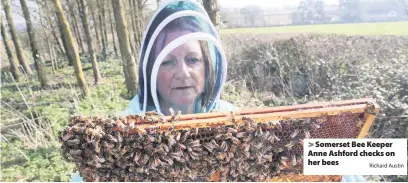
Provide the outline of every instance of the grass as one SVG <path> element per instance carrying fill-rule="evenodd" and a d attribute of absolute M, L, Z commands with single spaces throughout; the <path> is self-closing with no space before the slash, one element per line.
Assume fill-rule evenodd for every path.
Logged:
<path fill-rule="evenodd" d="M 379 23 L 367 23 L 345 24 L 335 24 L 313 25 L 285 26 L 275 27 L 246 28 L 226 29 L 221 29 L 221 34 L 247 33 L 265 34 L 278 33 L 319 33 L 353 35 L 408 35 L 408 22 L 383 22 Z"/>
<path fill-rule="evenodd" d="M 120 61 L 115 59 L 111 59 L 105 62 L 99 62 L 100 66 L 101 74 L 103 78 L 100 85 L 96 86 L 90 86 L 90 97 L 82 99 L 78 96 L 81 92 L 77 86 L 72 67 L 67 67 L 60 69 L 54 74 L 49 73 L 50 82 L 58 87 L 47 90 L 40 90 L 36 77 L 31 77 L 24 78 L 21 82 L 15 83 L 11 80 L 3 77 L 1 93 L 1 120 L 0 124 L 2 128 L 1 141 L 1 176 L 0 181 L 39 181 L 43 182 L 56 181 L 69 181 L 70 173 L 74 172 L 74 165 L 65 161 L 60 154 L 60 145 L 57 139 L 58 130 L 62 128 L 67 124 L 69 116 L 74 115 L 114 115 L 125 110 L 129 103 L 124 82 Z M 92 75 L 92 68 L 84 72 L 89 85 L 92 85 L 93 80 Z M 90 67 L 91 63 L 83 63 L 83 68 Z"/>

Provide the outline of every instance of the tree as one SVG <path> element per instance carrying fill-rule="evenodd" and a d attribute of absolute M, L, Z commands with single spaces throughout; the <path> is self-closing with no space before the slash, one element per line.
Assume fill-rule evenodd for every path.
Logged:
<path fill-rule="evenodd" d="M 203 3 L 204 7 L 208 14 L 210 18 L 210 19 L 214 25 L 215 26 L 218 28 L 220 24 L 220 20 L 219 7 L 218 0 L 203 0 Z"/>
<path fill-rule="evenodd" d="M 105 35 L 106 31 L 104 31 L 104 20 L 105 22 L 104 13 L 105 15 L 104 10 L 105 6 L 104 5 L 104 0 L 97 0 L 97 4 L 99 13 L 98 12 L 99 23 L 99 27 L 102 45 L 102 56 L 103 60 L 106 60 L 107 56 L 107 40 L 105 39 L 106 37 Z"/>
<path fill-rule="evenodd" d="M 25 0 L 20 0 L 20 3 L 22 7 L 24 17 L 26 22 L 27 30 L 29 36 L 30 44 L 34 61 L 41 87 L 45 89 L 48 85 L 48 80 L 43 61 L 41 59 L 39 48 L 37 44 L 36 34 L 34 32 L 32 23 L 27 4 Z"/>
<path fill-rule="evenodd" d="M 69 13 L 71 18 L 71 25 L 73 25 L 73 32 L 75 36 L 74 36 L 76 39 L 78 44 L 81 49 L 81 53 L 82 52 L 84 51 L 84 47 L 82 42 L 80 29 L 77 22 L 78 22 L 77 19 L 76 14 L 77 14 L 74 10 L 74 4 L 73 6 L 74 1 L 67 1 Z"/>
<path fill-rule="evenodd" d="M 260 7 L 255 5 L 248 5 L 241 9 L 241 14 L 245 15 L 244 16 L 245 23 L 248 27 L 248 25 L 254 26 L 255 23 L 262 11 Z"/>
<path fill-rule="evenodd" d="M 10 32 L 14 45 L 16 53 L 18 59 L 20 64 L 28 75 L 32 75 L 32 71 L 24 55 L 22 47 L 17 35 L 14 22 L 11 13 L 11 8 L 10 8 L 8 0 L 2 0 L 2 3 L 4 8 L 5 14 L 9 28 Z"/>
<path fill-rule="evenodd" d="M 360 22 L 362 19 L 362 13 L 363 13 L 360 0 L 339 0 L 339 10 L 341 13 L 340 17 L 341 21 L 346 22 Z"/>
<path fill-rule="evenodd" d="M 114 24 L 112 18 L 112 13 L 113 12 L 109 11 L 109 18 L 111 31 L 112 33 L 111 32 L 113 43 L 113 47 L 115 54 L 115 58 L 118 58 L 119 57 L 117 52 L 116 39 L 114 28 Z M 111 9 L 110 7 L 109 9 Z"/>
<path fill-rule="evenodd" d="M 67 51 L 66 49 L 67 54 L 72 55 L 68 58 L 72 59 L 72 61 L 74 68 L 75 73 L 79 87 L 81 88 L 84 96 L 88 96 L 89 92 L 89 89 L 86 82 L 84 75 L 82 71 L 82 66 L 80 60 L 77 46 L 71 31 L 71 29 L 65 16 L 63 13 L 63 11 L 60 0 L 52 0 L 53 3 L 56 10 L 56 12 L 58 19 L 59 20 L 61 29 L 67 44 Z"/>
<path fill-rule="evenodd" d="M 80 16 L 82 21 L 83 27 L 85 34 L 86 41 L 88 45 L 88 52 L 90 56 L 92 64 L 93 71 L 95 82 L 94 82 L 96 86 L 98 84 L 101 78 L 101 77 L 97 60 L 94 48 L 94 44 L 93 41 L 92 36 L 89 25 L 89 21 L 88 17 L 89 17 L 87 8 L 85 4 L 85 0 L 79 0 L 78 5 L 78 9 L 80 13 Z"/>
<path fill-rule="evenodd" d="M 101 41 L 98 28 L 98 23 L 95 13 L 96 11 L 94 6 L 92 6 L 96 3 L 92 4 L 92 1 L 87 1 L 88 5 L 90 8 L 91 15 L 92 19 L 92 25 L 95 31 L 96 37 L 96 41 L 97 39 L 96 44 L 97 42 L 96 47 L 97 48 L 95 49 L 100 50 L 101 46 Z"/>
<path fill-rule="evenodd" d="M 324 23 L 326 19 L 326 16 L 324 10 L 324 1 L 322 0 L 304 0 L 302 1 L 301 1 L 297 9 L 293 15 L 292 20 L 293 24 L 309 24 Z"/>
<path fill-rule="evenodd" d="M 7 34 L 4 22 L 2 16 L 2 14 L 0 14 L 1 28 L 1 34 L 3 42 L 5 46 L 5 48 L 10 64 L 10 70 L 14 79 L 18 81 L 20 78 L 20 72 L 18 68 L 19 66 L 19 64 L 14 55 L 11 49 L 11 44 L 10 46 L 9 38 Z"/>
<path fill-rule="evenodd" d="M 137 84 L 138 80 L 136 70 L 136 66 L 134 57 L 131 52 L 129 38 L 127 30 L 127 25 L 125 17 L 123 13 L 123 5 L 121 0 L 111 0 L 115 19 L 116 25 L 116 31 L 118 36 L 119 44 L 121 55 L 123 62 L 123 68 L 125 76 L 125 81 L 128 91 L 132 94 L 130 95 L 135 96 L 137 93 Z"/>

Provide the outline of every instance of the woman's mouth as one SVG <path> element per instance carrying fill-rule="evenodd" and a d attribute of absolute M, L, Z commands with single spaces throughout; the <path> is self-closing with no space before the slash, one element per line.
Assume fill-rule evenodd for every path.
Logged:
<path fill-rule="evenodd" d="M 192 86 L 185 86 L 181 87 L 176 87 L 172 89 L 179 90 L 183 90 L 192 88 Z"/>

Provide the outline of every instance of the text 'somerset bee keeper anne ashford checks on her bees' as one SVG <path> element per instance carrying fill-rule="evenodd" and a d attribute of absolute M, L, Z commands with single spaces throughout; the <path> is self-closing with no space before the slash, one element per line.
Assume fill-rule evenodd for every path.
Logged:
<path fill-rule="evenodd" d="M 237 109 L 234 106 L 226 101 L 220 100 L 221 91 L 227 76 L 227 59 L 225 56 L 219 36 L 215 27 L 211 22 L 205 10 L 201 4 L 192 0 L 171 0 L 162 2 L 160 6 L 152 17 L 144 33 L 144 37 L 139 55 L 139 82 L 138 93 L 131 101 L 128 108 L 122 115 L 138 114 L 150 111 L 156 111 L 161 114 L 170 115 L 172 111 L 181 111 L 182 114 L 190 114 L 214 111 L 233 111 Z M 343 176 L 342 181 L 365 181 L 361 176 Z M 79 173 L 74 173 L 70 180 L 74 182 L 83 181 Z"/>

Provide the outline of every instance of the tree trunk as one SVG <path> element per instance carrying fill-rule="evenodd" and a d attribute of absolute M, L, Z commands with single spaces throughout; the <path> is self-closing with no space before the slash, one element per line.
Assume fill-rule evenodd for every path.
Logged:
<path fill-rule="evenodd" d="M 81 37 L 80 30 L 80 29 L 77 22 L 78 22 L 76 17 L 76 13 L 73 8 L 72 1 L 67 1 L 68 5 L 68 8 L 71 15 L 71 21 L 73 26 L 75 37 L 79 46 L 80 46 L 81 50 L 80 52 L 84 52 L 85 49 L 84 48 Z"/>
<path fill-rule="evenodd" d="M 96 49 L 99 50 L 100 50 L 101 46 L 101 40 L 99 35 L 98 26 L 98 22 L 95 15 L 95 11 L 93 7 L 92 8 L 92 4 L 91 6 L 88 0 L 88 5 L 90 8 L 91 15 L 93 22 L 93 27 L 95 31 L 96 37 Z"/>
<path fill-rule="evenodd" d="M 136 50 L 134 46 L 133 37 L 133 27 L 131 26 L 132 24 L 133 15 L 132 11 L 135 11 L 132 6 L 131 4 L 131 0 L 126 1 L 128 2 L 124 1 L 123 3 L 124 11 L 125 22 L 126 20 L 127 25 L 131 25 L 126 28 L 128 28 L 127 30 L 129 34 L 128 33 L 129 38 L 129 42 L 131 50 L 135 57 L 136 53 Z M 129 4 L 126 4 L 127 3 Z"/>
<path fill-rule="evenodd" d="M 128 91 L 130 92 L 133 97 L 137 94 L 137 84 L 138 80 L 136 70 L 136 66 L 133 55 L 132 54 L 130 49 L 129 38 L 127 30 L 127 25 L 126 20 L 123 13 L 123 5 L 121 0 L 112 0 L 112 5 L 116 24 L 116 28 L 118 36 L 121 55 L 123 62 L 123 68 L 125 76 L 125 80 Z"/>
<path fill-rule="evenodd" d="M 138 50 L 140 45 L 139 42 L 138 32 L 140 31 L 137 25 L 138 18 L 140 17 L 136 16 L 139 10 L 136 8 L 136 4 L 135 0 L 129 0 L 129 3 L 132 8 L 133 6 L 133 12 L 135 13 L 130 12 L 131 19 L 133 30 L 133 36 L 134 40 L 135 50 Z M 135 53 L 136 57 L 138 53 Z"/>
<path fill-rule="evenodd" d="M 84 96 L 88 96 L 89 92 L 89 88 L 88 87 L 82 70 L 82 66 L 80 60 L 77 46 L 75 42 L 72 34 L 71 29 L 63 12 L 60 0 L 52 0 L 53 3 L 55 7 L 58 18 L 61 24 L 60 23 L 61 30 L 62 28 L 62 33 L 66 39 L 67 45 L 67 53 L 71 56 L 74 67 L 75 74 L 78 82 L 79 87 L 81 88 Z"/>
<path fill-rule="evenodd" d="M 1 34 L 2 38 L 8 58 L 10 62 L 10 70 L 14 78 L 14 79 L 18 81 L 20 78 L 21 73 L 20 72 L 18 68 L 19 66 L 19 64 L 14 55 L 11 49 L 11 47 L 5 26 L 2 18 L 2 14 L 0 14 L 1 28 Z"/>
<path fill-rule="evenodd" d="M 64 47 L 62 46 L 54 26 L 53 21 L 52 22 L 50 16 L 45 16 L 47 23 L 50 25 L 51 33 L 53 36 L 60 52 L 59 54 L 66 55 L 65 50 L 65 45 Z"/>
<path fill-rule="evenodd" d="M 62 25 L 61 27 L 62 22 L 61 21 L 58 17 L 59 17 L 57 10 L 56 13 L 55 11 L 56 17 L 58 21 L 58 28 L 60 33 L 61 39 L 62 40 L 65 51 L 65 53 L 68 59 L 68 64 L 69 66 L 73 66 L 73 62 L 74 58 L 73 58 L 71 53 L 68 52 L 69 48 L 68 48 L 69 46 L 67 42 L 67 40 L 66 36 L 63 32 Z"/>
<path fill-rule="evenodd" d="M 219 7 L 218 0 L 204 0 L 203 3 L 204 7 L 206 10 L 210 18 L 210 19 L 216 28 L 219 29 L 220 21 Z"/>
<path fill-rule="evenodd" d="M 113 42 L 113 47 L 115 54 L 115 58 L 119 58 L 117 51 L 116 40 L 116 39 L 113 22 L 112 18 L 112 14 L 109 10 L 109 17 L 111 30 L 112 34 L 111 33 Z"/>
<path fill-rule="evenodd" d="M 5 14 L 9 27 L 10 32 L 15 48 L 16 54 L 20 64 L 28 75 L 32 75 L 32 71 L 24 55 L 21 44 L 17 36 L 15 26 L 12 15 L 11 14 L 11 8 L 10 8 L 8 0 L 2 0 L 2 3 L 4 8 Z"/>
<path fill-rule="evenodd" d="M 109 45 L 108 42 L 107 32 L 106 19 L 106 10 L 107 4 L 105 0 L 103 0 L 102 14 L 102 25 L 104 38 L 105 42 L 105 48 L 107 53 L 109 49 L 107 48 L 109 48 L 108 45 Z"/>
<path fill-rule="evenodd" d="M 99 27 L 102 45 L 102 59 L 105 61 L 107 57 L 107 53 L 106 42 L 104 34 L 102 14 L 104 7 L 104 3 L 103 0 L 99 0 L 97 2 L 98 10 L 99 10 L 98 14 L 99 22 Z M 103 4 L 101 4 L 101 1 L 102 1 Z"/>
<path fill-rule="evenodd" d="M 88 12 L 87 8 L 85 4 L 85 0 L 79 0 L 78 9 L 79 10 L 81 19 L 83 24 L 83 28 L 85 33 L 85 37 L 87 42 L 88 48 L 88 52 L 90 55 L 93 70 L 94 78 L 94 83 L 95 85 L 99 84 L 100 78 L 101 80 L 101 75 L 100 73 L 98 64 L 96 56 L 94 49 L 93 41 L 92 36 L 89 25 Z"/>
<path fill-rule="evenodd" d="M 33 57 L 36 69 L 37 69 L 37 74 L 42 88 L 45 89 L 48 85 L 48 80 L 47 75 L 45 71 L 44 64 L 42 60 L 39 52 L 39 48 L 37 44 L 36 35 L 34 32 L 27 4 L 25 0 L 20 0 L 24 17 L 26 22 L 27 30 L 29 37 Z"/>
<path fill-rule="evenodd" d="M 141 1 L 142 0 L 132 0 L 134 1 L 133 5 L 134 4 L 136 11 L 133 13 L 135 13 L 136 21 L 136 28 L 138 31 L 136 35 L 137 35 L 138 45 L 141 46 L 141 42 L 143 38 L 142 32 L 143 28 L 142 22 L 143 20 L 143 5 Z"/>
<path fill-rule="evenodd" d="M 53 44 L 50 39 L 48 39 L 50 36 L 48 31 L 47 31 L 48 29 L 46 25 L 43 20 L 44 15 L 43 13 L 45 12 L 42 7 L 43 6 L 45 6 L 38 0 L 36 0 L 36 3 L 40 6 L 40 11 L 38 11 L 40 19 L 39 19 L 42 30 L 44 33 L 45 38 L 48 38 L 45 40 L 47 47 L 48 48 L 46 48 L 49 54 L 49 59 L 51 62 L 52 66 L 52 70 L 53 74 L 55 74 L 56 68 L 54 57 L 52 50 Z M 48 15 L 47 17 L 49 17 Z"/>

